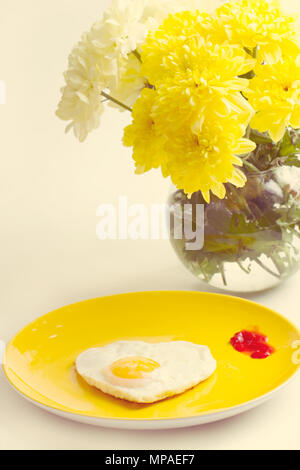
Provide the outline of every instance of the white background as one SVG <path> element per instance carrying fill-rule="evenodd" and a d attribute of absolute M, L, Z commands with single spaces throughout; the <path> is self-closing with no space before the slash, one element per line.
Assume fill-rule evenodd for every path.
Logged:
<path fill-rule="evenodd" d="M 91 135 L 86 143 L 80 144 L 70 135 L 64 136 L 63 125 L 54 115 L 68 53 L 83 31 L 87 30 L 108 3 L 102 0 L 1 0 L 0 27 L 0 78 L 7 84 L 7 105 L 0 105 L 0 175 L 1 253 L 0 276 L 1 296 L 0 339 L 8 341 L 14 333 L 38 316 L 61 306 L 88 298 L 129 291 L 178 289 L 205 290 L 180 264 L 167 241 L 99 241 L 96 237 L 96 208 L 101 202 L 117 203 L 119 195 L 127 195 L 131 203 L 163 203 L 166 199 L 170 183 L 157 172 L 135 177 L 129 150 L 121 146 L 122 127 L 130 118 L 110 109 L 104 116 L 101 129 Z M 300 421 L 299 377 L 277 396 L 261 407 L 226 421 L 194 428 L 162 432 L 132 432 L 94 428 L 58 418 L 36 408 L 17 395 L 0 374 L 0 449 L 7 449 L 286 449 L 300 449 L 299 425 Z M 300 327 L 299 294 L 300 275 L 296 275 L 291 281 L 272 291 L 247 297 L 280 311 Z"/>

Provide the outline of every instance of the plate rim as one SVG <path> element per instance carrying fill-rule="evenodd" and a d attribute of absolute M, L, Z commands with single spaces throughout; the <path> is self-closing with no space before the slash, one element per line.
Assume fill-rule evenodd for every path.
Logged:
<path fill-rule="evenodd" d="M 217 411 L 199 413 L 191 416 L 166 418 L 119 418 L 98 416 L 94 416 L 78 412 L 79 413 L 72 412 L 53 406 L 48 405 L 31 397 L 22 391 L 11 381 L 6 372 L 4 365 L 1 366 L 6 379 L 12 389 L 28 401 L 37 406 L 46 410 L 51 413 L 58 412 L 57 414 L 69 415 L 77 418 L 82 417 L 95 422 L 100 420 L 107 423 L 117 423 L 121 424 L 132 423 L 140 424 L 153 423 L 171 423 L 176 421 L 179 422 L 189 422 L 199 420 L 202 418 L 220 416 L 227 412 L 230 414 L 231 411 L 237 410 L 241 413 L 255 406 L 255 403 L 258 402 L 257 405 L 261 404 L 269 399 L 273 394 L 278 392 L 285 387 L 296 378 L 300 371 L 300 367 L 298 366 L 294 373 L 284 382 L 268 392 L 253 399 L 234 406 L 222 408 Z"/>
<path fill-rule="evenodd" d="M 82 417 L 94 422 L 101 421 L 108 424 L 123 425 L 136 423 L 141 424 L 157 423 L 168 424 L 175 422 L 187 423 L 186 426 L 192 425 L 193 421 L 204 419 L 208 417 L 217 417 L 236 410 L 241 413 L 255 406 L 256 401 L 258 405 L 269 399 L 273 394 L 278 392 L 296 378 L 300 371 L 300 364 L 298 364 L 296 369 L 289 378 L 271 390 L 257 397 L 239 404 L 213 411 L 205 412 L 183 417 L 161 418 L 121 418 L 94 416 L 84 413 L 68 411 L 57 407 L 48 405 L 37 399 L 33 398 L 16 386 L 8 376 L 8 367 L 6 363 L 6 356 L 7 350 L 15 339 L 19 335 L 38 320 L 43 318 L 66 307 L 71 307 L 82 303 L 95 301 L 100 299 L 124 296 L 131 296 L 149 294 L 171 294 L 178 293 L 182 294 L 203 295 L 211 297 L 224 297 L 244 303 L 258 306 L 282 319 L 290 325 L 291 325 L 300 337 L 300 329 L 287 318 L 278 312 L 266 306 L 251 300 L 233 295 L 203 291 L 175 290 L 157 290 L 153 291 L 145 291 L 129 292 L 97 297 L 76 302 L 62 306 L 38 317 L 19 330 L 11 339 L 6 346 L 4 353 L 2 368 L 5 377 L 10 386 L 21 396 L 33 404 L 48 411 L 53 414 L 71 416 L 77 421 Z"/>

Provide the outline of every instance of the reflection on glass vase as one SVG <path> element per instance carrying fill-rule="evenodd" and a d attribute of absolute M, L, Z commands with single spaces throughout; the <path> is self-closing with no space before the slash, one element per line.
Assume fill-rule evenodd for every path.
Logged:
<path fill-rule="evenodd" d="M 228 183 L 226 197 L 222 201 L 214 196 L 209 204 L 205 202 L 200 192 L 195 193 L 189 198 L 182 191 L 172 188 L 168 203 L 171 213 L 170 238 L 175 251 L 184 265 L 201 280 L 215 287 L 236 292 L 250 292 L 263 290 L 275 286 L 292 275 L 300 267 L 300 168 L 293 166 L 279 166 L 270 170 L 247 175 L 248 180 L 244 188 L 238 189 Z M 184 211 L 173 210 L 179 205 L 188 207 L 195 226 L 200 221 L 195 220 L 196 204 L 204 204 L 204 246 L 197 250 L 186 249 L 188 240 L 184 237 L 178 238 L 173 227 L 184 222 L 180 219 Z"/>

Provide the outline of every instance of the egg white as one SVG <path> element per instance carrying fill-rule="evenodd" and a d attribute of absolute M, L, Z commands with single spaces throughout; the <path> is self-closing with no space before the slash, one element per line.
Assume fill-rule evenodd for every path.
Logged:
<path fill-rule="evenodd" d="M 181 393 L 195 386 L 213 374 L 216 368 L 216 362 L 207 346 L 195 344 L 190 342 L 180 341 L 161 343 L 148 343 L 140 341 L 119 341 L 97 348 L 88 349 L 78 356 L 76 363 L 76 369 L 78 373 L 88 384 L 97 388 L 103 392 L 119 398 L 138 403 L 152 403 Z M 116 377 L 111 371 L 110 367 L 116 360 L 130 357 L 141 356 L 155 361 L 161 365 L 149 373 L 145 374 L 143 378 L 131 379 Z"/>

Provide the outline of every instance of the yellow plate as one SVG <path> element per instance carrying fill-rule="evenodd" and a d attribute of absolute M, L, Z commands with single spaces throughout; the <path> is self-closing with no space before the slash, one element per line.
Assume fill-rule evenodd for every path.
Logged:
<path fill-rule="evenodd" d="M 61 308 L 38 319 L 17 334 L 7 347 L 4 362 L 4 371 L 9 381 L 22 395 L 51 412 L 76 420 L 104 426 L 140 429 L 179 427 L 203 423 L 225 418 L 249 409 L 266 400 L 295 374 L 297 367 L 295 341 L 300 339 L 300 335 L 296 328 L 280 315 L 260 305 L 239 298 L 216 294 L 176 291 L 172 292 L 149 292 L 118 295 L 90 300 Z M 181 395 L 149 405 L 138 405 L 113 398 L 85 384 L 77 375 L 74 368 L 74 360 L 85 349 L 106 344 L 121 339 L 139 339 L 151 342 L 182 340 L 208 345 L 217 361 L 217 370 L 209 379 Z M 253 359 L 233 349 L 229 342 L 234 333 L 257 326 L 261 332 L 268 335 L 270 343 L 276 348 L 276 352 L 267 359 Z"/>

